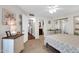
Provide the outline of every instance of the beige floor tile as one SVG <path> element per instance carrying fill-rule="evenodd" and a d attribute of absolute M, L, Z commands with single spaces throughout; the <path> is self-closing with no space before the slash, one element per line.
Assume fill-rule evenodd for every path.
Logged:
<path fill-rule="evenodd" d="M 44 44 L 44 39 L 43 35 L 40 35 L 40 39 L 36 39 L 28 40 L 24 45 L 25 48 L 24 49 L 23 53 L 52 53 L 57 51 L 51 50 L 50 49 L 45 47 Z"/>

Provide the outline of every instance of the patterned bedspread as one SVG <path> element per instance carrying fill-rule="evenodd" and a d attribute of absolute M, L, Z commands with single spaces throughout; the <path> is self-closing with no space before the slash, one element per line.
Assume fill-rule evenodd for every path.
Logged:
<path fill-rule="evenodd" d="M 46 36 L 44 41 L 46 45 L 47 42 L 50 46 L 51 46 L 55 48 L 61 52 L 64 53 L 79 53 L 79 36 L 72 35 L 62 34 L 56 34 L 54 35 L 50 35 Z"/>

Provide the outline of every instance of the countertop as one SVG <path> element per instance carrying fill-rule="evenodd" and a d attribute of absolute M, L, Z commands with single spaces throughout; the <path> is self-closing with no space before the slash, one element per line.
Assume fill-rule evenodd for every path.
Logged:
<path fill-rule="evenodd" d="M 17 35 L 13 35 L 6 37 L 2 37 L 2 39 L 15 39 L 19 37 L 25 35 L 23 34 L 15 34 Z"/>

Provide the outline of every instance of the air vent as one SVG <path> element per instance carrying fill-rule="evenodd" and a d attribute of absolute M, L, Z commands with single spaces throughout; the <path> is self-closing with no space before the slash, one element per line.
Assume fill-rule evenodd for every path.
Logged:
<path fill-rule="evenodd" d="M 29 16 L 34 16 L 34 14 L 29 14 Z"/>

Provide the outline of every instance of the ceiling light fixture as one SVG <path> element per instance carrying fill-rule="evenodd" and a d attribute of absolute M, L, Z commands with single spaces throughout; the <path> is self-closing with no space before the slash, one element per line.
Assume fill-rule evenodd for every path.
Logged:
<path fill-rule="evenodd" d="M 48 6 L 49 12 L 49 13 L 53 14 L 55 12 L 59 9 L 58 6 L 59 5 L 50 5 Z"/>

